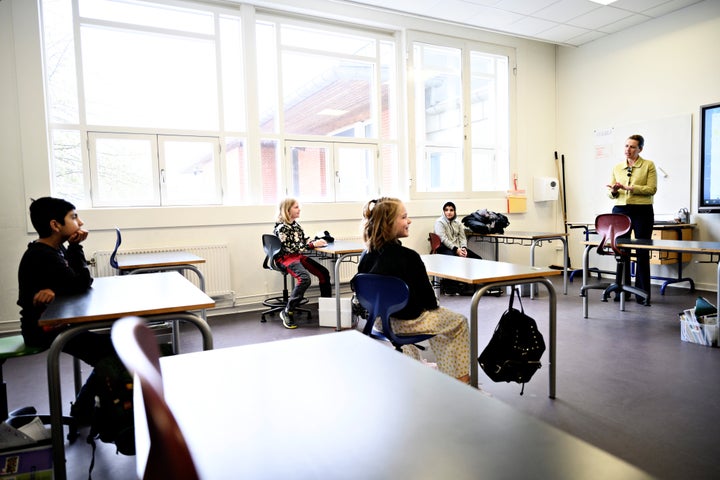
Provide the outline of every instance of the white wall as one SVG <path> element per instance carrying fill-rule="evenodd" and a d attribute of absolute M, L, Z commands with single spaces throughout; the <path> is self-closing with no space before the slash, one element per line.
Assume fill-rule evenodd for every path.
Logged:
<path fill-rule="evenodd" d="M 3 207 L 0 217 L 0 240 L 5 248 L 5 260 L 0 266 L 0 330 L 16 326 L 18 317 L 17 296 L 17 264 L 28 242 L 35 238 L 27 223 L 26 214 L 29 196 L 47 194 L 47 154 L 42 85 L 40 74 L 38 19 L 36 3 L 23 0 L 1 0 L 0 5 L 0 155 L 4 180 L 0 195 Z M 111 249 L 114 244 L 114 225 L 123 228 L 123 247 L 127 249 L 171 245 L 181 246 L 208 243 L 226 243 L 230 246 L 234 289 L 238 305 L 254 304 L 265 295 L 282 289 L 279 276 L 262 270 L 262 254 L 260 235 L 271 230 L 275 215 L 274 206 L 253 206 L 182 209 L 114 210 L 112 209 L 79 211 L 91 234 L 85 244 L 86 254 Z M 520 178 L 520 188 L 527 188 L 530 195 L 533 176 L 556 176 L 552 153 L 555 149 L 556 126 L 555 121 L 555 49 L 552 45 L 484 32 L 383 14 L 377 23 L 389 24 L 511 46 L 517 50 L 517 122 L 515 135 L 517 142 L 516 170 Z M 357 235 L 363 202 L 336 205 L 305 205 L 300 220 L 307 234 L 327 229 L 335 236 Z M 422 252 L 428 251 L 427 235 L 440 211 L 443 200 L 408 202 L 409 212 L 414 221 L 407 245 Z M 530 199 L 528 213 L 510 215 L 511 227 L 518 230 L 537 230 L 562 229 L 562 221 L 558 213 L 558 202 L 534 203 Z M 371 19 L 372 14 L 345 6 L 340 12 L 335 3 L 314 0 L 301 3 L 311 9 L 323 6 L 337 18 Z M 465 214 L 480 208 L 502 211 L 505 200 L 463 200 L 455 199 L 460 213 Z M 509 247 L 503 253 L 503 260 L 526 262 L 530 254 L 526 247 Z M 560 263 L 555 249 L 543 247 L 536 254 L 537 264 Z"/>
<path fill-rule="evenodd" d="M 680 115 L 692 115 L 692 130 L 691 175 L 691 220 L 696 223 L 695 240 L 720 241 L 720 216 L 713 214 L 697 215 L 699 129 L 698 112 L 701 105 L 720 101 L 720 55 L 716 52 L 720 43 L 720 2 L 707 0 L 667 16 L 645 23 L 578 48 L 559 47 L 557 56 L 558 116 L 558 150 L 566 155 L 568 205 L 569 219 L 579 221 L 591 219 L 600 211 L 610 211 L 613 203 L 606 197 L 604 187 L 613 164 L 623 160 L 621 143 L 615 150 L 621 154 L 616 158 L 595 160 L 593 130 L 622 125 L 642 124 Z M 716 290 L 716 264 L 691 264 L 683 270 L 683 275 L 692 277 L 699 288 Z M 676 267 L 653 267 L 653 274 L 675 276 Z M 581 246 L 571 240 L 573 256 L 579 263 L 581 256 Z M 655 197 L 678 195 L 676 191 L 659 191 Z M 650 150 L 654 139 L 646 136 L 645 151 Z M 599 168 L 603 173 L 598 179 L 596 162 L 604 162 Z M 617 141 L 624 142 L 624 133 L 618 133 Z M 678 208 L 685 206 L 683 199 L 678 199 Z"/>

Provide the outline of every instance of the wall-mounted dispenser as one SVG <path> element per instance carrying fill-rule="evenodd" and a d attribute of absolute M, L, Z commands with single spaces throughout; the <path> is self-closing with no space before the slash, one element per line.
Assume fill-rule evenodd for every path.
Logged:
<path fill-rule="evenodd" d="M 559 192 L 559 183 L 557 178 L 547 177 L 534 177 L 534 181 L 533 198 L 535 202 L 550 201 L 557 200 Z"/>

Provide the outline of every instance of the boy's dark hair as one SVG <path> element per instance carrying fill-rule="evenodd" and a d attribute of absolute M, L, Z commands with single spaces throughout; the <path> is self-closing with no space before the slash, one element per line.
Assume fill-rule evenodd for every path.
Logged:
<path fill-rule="evenodd" d="M 31 221 L 40 238 L 44 238 L 49 237 L 52 233 L 50 222 L 54 219 L 63 226 L 67 213 L 77 208 L 73 204 L 63 199 L 48 197 L 43 197 L 32 201 L 29 208 Z"/>

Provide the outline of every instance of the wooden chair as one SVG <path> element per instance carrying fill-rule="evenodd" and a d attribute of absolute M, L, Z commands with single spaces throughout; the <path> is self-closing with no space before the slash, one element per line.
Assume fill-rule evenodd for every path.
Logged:
<path fill-rule="evenodd" d="M 281 240 L 275 235 L 269 234 L 263 234 L 262 237 L 263 248 L 266 256 L 263 262 L 263 268 L 281 273 L 283 276 L 283 289 L 282 296 L 272 297 L 263 301 L 263 305 L 269 308 L 261 313 L 261 322 L 266 322 L 266 315 L 281 311 L 286 307 L 289 299 L 288 278 L 288 273 L 286 269 L 275 261 L 282 248 Z M 310 310 L 302 308 L 296 308 L 295 312 L 305 312 L 310 320 L 312 314 Z M 303 305 L 308 303 L 308 298 L 303 298 L 299 305 Z"/>
<path fill-rule="evenodd" d="M 184 437 L 174 416 L 164 398 L 164 392 L 159 360 L 160 355 L 156 337 L 140 317 L 126 317 L 114 323 L 111 332 L 112 341 L 118 355 L 128 370 L 137 376 L 141 387 L 150 441 L 150 445 L 143 480 L 157 480 L 169 478 L 177 480 L 195 480 L 199 478 L 193 459 Z"/>
<path fill-rule="evenodd" d="M 623 235 L 628 233 L 632 227 L 631 219 L 627 215 L 621 214 L 601 214 L 596 217 L 595 226 L 596 233 L 602 236 L 596 251 L 600 255 L 614 255 L 617 263 L 617 272 L 616 281 L 610 284 L 602 283 L 582 286 L 580 295 L 584 296 L 587 289 L 603 289 L 602 301 L 607 302 L 609 295 L 614 292 L 619 296 L 620 308 L 624 310 L 625 293 L 635 295 L 644 300 L 644 305 L 649 305 L 647 292 L 625 283 L 625 271 L 629 268 L 630 258 L 630 252 L 617 247 L 617 240 Z"/>
<path fill-rule="evenodd" d="M 364 334 L 377 339 L 389 341 L 398 351 L 402 351 L 402 346 L 411 344 L 423 350 L 424 346 L 418 345 L 418 343 L 433 337 L 433 334 L 398 335 L 393 331 L 390 319 L 391 315 L 405 307 L 408 301 L 409 293 L 408 287 L 404 281 L 398 278 L 390 276 L 366 273 L 358 273 L 353 279 L 353 287 L 358 300 L 362 307 L 366 309 L 368 313 L 367 321 L 363 330 Z M 377 317 L 381 317 L 382 332 L 373 328 Z"/>

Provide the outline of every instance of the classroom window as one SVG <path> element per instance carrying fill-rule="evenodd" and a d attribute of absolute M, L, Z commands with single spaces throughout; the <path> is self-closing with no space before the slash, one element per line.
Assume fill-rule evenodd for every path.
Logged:
<path fill-rule="evenodd" d="M 512 52 L 500 50 L 496 47 L 426 35 L 410 35 L 417 40 L 410 41 L 414 86 L 412 90 L 414 117 L 413 130 L 415 145 L 413 194 L 420 198 L 450 192 L 458 197 L 469 196 L 477 192 L 496 192 L 508 189 L 509 175 L 510 84 L 509 69 Z"/>
<path fill-rule="evenodd" d="M 244 29 L 239 8 L 180 1 L 171 3 L 148 0 L 41 0 L 45 78 L 47 88 L 53 194 L 68 198 L 81 207 L 119 207 L 274 203 L 283 196 L 298 191 L 305 201 L 359 201 L 381 192 L 398 194 L 402 177 L 397 133 L 399 129 L 396 41 L 392 33 L 257 13 L 252 8 L 241 11 L 253 17 L 254 29 Z M 310 158 L 296 148 L 304 142 L 327 144 L 327 153 Z M 348 178 L 362 174 L 363 182 L 350 182 Z"/>

